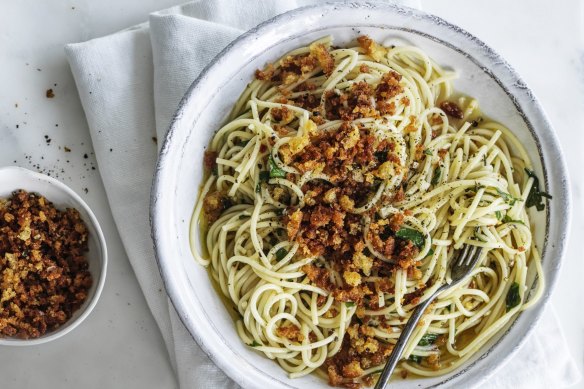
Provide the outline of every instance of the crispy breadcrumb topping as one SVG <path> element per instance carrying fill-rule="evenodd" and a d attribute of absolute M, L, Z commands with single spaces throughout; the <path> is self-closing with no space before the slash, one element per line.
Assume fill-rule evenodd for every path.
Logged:
<path fill-rule="evenodd" d="M 2 293 L 0 297 L 0 337 L 36 338 L 56 329 L 68 321 L 72 315 L 86 300 L 88 291 L 92 284 L 92 280 L 85 255 L 88 249 L 88 231 L 77 210 L 71 208 L 61 211 L 57 209 L 43 196 L 20 190 L 15 192 L 9 200 L 0 200 L 0 289 Z"/>
<path fill-rule="evenodd" d="M 421 279 L 420 262 L 416 260 L 420 250 L 412 241 L 399 236 L 398 232 L 406 222 L 407 213 L 398 213 L 385 217 L 380 216 L 379 206 L 401 201 L 405 198 L 403 186 L 398 185 L 391 195 L 383 194 L 371 208 L 361 209 L 374 199 L 382 185 L 398 175 L 407 176 L 407 168 L 400 159 L 396 143 L 390 138 L 384 138 L 355 121 L 361 119 L 380 119 L 397 113 L 396 103 L 407 107 L 411 102 L 405 94 L 401 74 L 391 70 L 376 78 L 368 78 L 352 81 L 349 88 L 318 91 L 315 84 L 307 80 L 312 77 L 331 77 L 338 64 L 326 45 L 315 43 L 310 46 L 308 51 L 298 55 L 289 55 L 255 73 L 255 78 L 268 83 L 280 93 L 274 102 L 282 105 L 266 109 L 269 124 L 280 137 L 289 137 L 275 155 L 284 165 L 294 168 L 299 174 L 280 171 L 278 177 L 297 183 L 303 174 L 324 174 L 328 179 L 312 179 L 301 186 L 304 201 L 289 206 L 283 211 L 282 222 L 286 234 L 277 238 L 299 243 L 298 256 L 317 258 L 301 268 L 310 282 L 326 291 L 338 303 L 356 306 L 356 312 L 342 342 L 341 350 L 324 365 L 331 385 L 355 388 L 374 383 L 371 376 L 363 377 L 364 371 L 384 363 L 392 349 L 391 344 L 376 339 L 365 310 L 381 310 L 380 293 L 393 294 L 395 290 L 392 277 L 399 268 L 405 270 L 411 278 Z M 226 193 L 217 190 L 206 195 L 202 206 L 210 225 L 231 205 Z M 366 36 L 358 37 L 359 52 L 378 61 L 390 51 Z M 298 327 L 290 324 L 275 328 L 275 335 L 300 344 L 305 338 Z M 267 189 L 274 200 L 284 202 L 291 197 L 282 188 L 265 184 L 269 179 L 257 185 L 256 193 L 261 193 L 262 188 Z M 405 117 L 404 134 L 416 133 L 421 125 L 414 116 Z M 258 165 L 261 169 L 273 166 L 271 140 L 262 160 Z M 215 168 L 217 152 L 207 152 L 205 156 L 205 166 L 208 172 Z M 403 304 L 417 301 L 425 289 L 421 287 L 414 293 L 404 296 Z M 309 112 L 309 120 L 303 119 L 290 106 L 301 107 Z M 332 318 L 339 313 L 338 304 L 329 309 L 323 316 Z M 367 74 L 372 70 L 364 63 L 357 70 Z M 333 120 L 339 123 L 321 130 L 319 126 Z M 320 308 L 329 297 L 320 296 L 317 301 Z M 263 170 L 264 177 L 272 177 L 272 171 Z M 346 76 L 351 82 L 357 74 Z M 423 148 L 418 152 L 423 157 Z"/>

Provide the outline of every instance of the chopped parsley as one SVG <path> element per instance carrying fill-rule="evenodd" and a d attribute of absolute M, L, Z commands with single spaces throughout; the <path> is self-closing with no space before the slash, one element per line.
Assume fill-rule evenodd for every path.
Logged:
<path fill-rule="evenodd" d="M 496 217 L 498 220 L 502 220 L 503 218 L 502 212 L 498 210 L 495 213 Z"/>
<path fill-rule="evenodd" d="M 414 362 L 418 364 L 420 364 L 422 360 L 422 357 L 417 355 L 410 355 L 409 360 L 410 361 Z"/>
<path fill-rule="evenodd" d="M 269 161 L 269 177 L 272 178 L 285 178 L 286 176 L 286 172 L 278 167 L 274 160 L 272 156 L 270 154 Z"/>
<path fill-rule="evenodd" d="M 383 163 L 387 161 L 388 157 L 388 153 L 387 150 L 382 150 L 380 151 L 373 152 L 375 157 L 379 162 L 379 163 Z"/>
<path fill-rule="evenodd" d="M 504 201 L 510 205 L 514 205 L 516 201 L 522 201 L 522 199 L 521 198 L 517 198 L 513 196 L 508 193 L 504 192 L 497 188 L 496 189 L 497 193 L 502 197 L 503 197 Z"/>
<path fill-rule="evenodd" d="M 432 176 L 431 183 L 433 185 L 437 185 L 439 182 L 442 175 L 442 169 L 439 165 L 434 171 L 433 178 Z"/>
<path fill-rule="evenodd" d="M 270 172 L 268 171 L 261 171 L 259 174 L 259 178 L 260 182 L 265 182 L 269 181 L 270 177 Z"/>
<path fill-rule="evenodd" d="M 429 149 L 425 149 L 423 152 L 423 154 L 427 155 L 432 156 L 433 154 L 432 150 Z"/>
<path fill-rule="evenodd" d="M 403 239 L 412 241 L 412 243 L 418 247 L 423 247 L 425 240 L 425 236 L 420 232 L 414 229 L 403 227 L 395 233 L 396 237 Z"/>
<path fill-rule="evenodd" d="M 541 211 L 545 209 L 545 205 L 543 202 L 543 197 L 548 199 L 552 199 L 552 196 L 547 193 L 540 190 L 539 180 L 535 173 L 529 169 L 525 168 L 524 170 L 529 177 L 533 179 L 533 184 L 526 200 L 526 204 L 527 208 L 535 206 L 538 211 Z"/>
<path fill-rule="evenodd" d="M 508 311 L 520 304 L 521 300 L 521 298 L 519 292 L 519 284 L 515 281 L 511 286 L 507 294 L 506 301 L 506 305 L 507 311 Z"/>
<path fill-rule="evenodd" d="M 275 254 L 277 260 L 282 260 L 288 253 L 288 251 L 283 248 L 281 248 L 277 250 Z"/>
<path fill-rule="evenodd" d="M 251 347 L 258 347 L 263 345 L 259 343 L 254 340 L 250 346 Z"/>
<path fill-rule="evenodd" d="M 420 346 L 428 346 L 432 344 L 434 344 L 438 337 L 438 334 L 431 333 L 427 333 L 421 338 L 418 344 Z"/>
<path fill-rule="evenodd" d="M 355 303 L 350 301 L 349 302 L 345 302 L 345 306 L 348 308 L 354 307 L 355 305 Z"/>
<path fill-rule="evenodd" d="M 523 221 L 519 220 L 515 220 L 511 218 L 507 215 L 506 215 L 502 218 L 502 222 L 505 223 L 516 223 L 524 225 L 526 224 Z"/>

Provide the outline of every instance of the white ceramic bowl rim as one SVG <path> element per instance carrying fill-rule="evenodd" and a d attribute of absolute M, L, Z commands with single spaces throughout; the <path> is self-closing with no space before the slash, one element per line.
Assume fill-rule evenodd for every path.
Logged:
<path fill-rule="evenodd" d="M 169 168 L 172 151 L 183 150 L 182 138 L 185 126 L 193 129 L 193 114 L 185 115 L 187 108 L 196 110 L 195 120 L 205 108 L 204 104 L 194 107 L 195 96 L 204 91 L 214 90 L 214 85 L 209 84 L 210 75 L 216 73 L 220 64 L 228 61 L 235 51 L 246 45 L 252 45 L 258 35 L 269 35 L 278 25 L 294 19 L 298 20 L 315 15 L 329 15 L 340 10 L 365 10 L 371 12 L 396 13 L 410 17 L 418 23 L 432 23 L 437 29 L 447 30 L 452 34 L 451 38 L 468 45 L 465 50 L 437 37 L 412 28 L 390 26 L 393 30 L 399 29 L 423 36 L 446 46 L 467 57 L 498 83 L 512 101 L 518 113 L 526 124 L 536 144 L 543 171 L 543 184 L 548 194 L 553 187 L 553 200 L 547 207 L 545 241 L 542 254 L 543 261 L 555 261 L 546 277 L 546 286 L 542 302 L 522 314 L 528 321 L 526 330 L 514 335 L 520 335 L 514 342 L 512 352 L 499 356 L 496 364 L 484 365 L 479 363 L 489 355 L 514 327 L 519 317 L 495 344 L 469 365 L 436 385 L 440 386 L 463 374 L 479 364 L 481 373 L 477 378 L 476 384 L 485 380 L 498 368 L 502 366 L 521 345 L 534 328 L 555 285 L 564 253 L 570 223 L 571 207 L 567 170 L 557 138 L 546 116 L 532 92 L 508 63 L 483 42 L 466 31 L 435 16 L 421 11 L 386 3 L 372 2 L 337 2 L 299 8 L 273 18 L 261 24 L 242 35 L 230 44 L 204 69 L 185 94 L 172 121 L 161 150 L 152 189 L 150 214 L 153 240 L 158 264 L 167 292 L 181 320 L 193 338 L 214 362 L 229 376 L 243 386 L 277 385 L 281 387 L 293 387 L 288 384 L 266 374 L 254 366 L 254 374 L 231 361 L 229 356 L 218 352 L 228 347 L 224 340 L 222 345 L 214 344 L 204 336 L 193 322 L 192 316 L 185 309 L 186 305 L 178 284 L 186 276 L 172 263 L 173 243 L 164 238 L 164 215 L 166 204 L 175 192 L 172 179 L 174 172 Z M 378 26 L 356 19 L 352 26 Z M 282 42 L 271 40 L 261 46 L 269 47 Z M 554 227 L 559 227 L 551 229 L 550 215 L 553 215 Z M 504 83 L 501 78 L 514 81 Z M 537 131 L 533 124 L 537 122 Z"/>
<path fill-rule="evenodd" d="M 107 266 L 107 248 L 105 239 L 97 218 L 86 203 L 79 195 L 66 185 L 60 181 L 52 177 L 23 168 L 14 166 L 0 168 L 0 174 L 12 173 L 23 178 L 37 180 L 42 182 L 46 182 L 57 188 L 73 200 L 77 205 L 81 207 L 90 220 L 83 218 L 84 222 L 92 224 L 96 236 L 94 237 L 101 250 L 100 261 L 100 272 L 93 294 L 88 295 L 88 301 L 78 309 L 83 311 L 78 316 L 70 318 L 67 322 L 57 329 L 38 338 L 27 339 L 5 338 L 0 338 L 0 346 L 33 346 L 49 342 L 65 335 L 73 330 L 83 322 L 91 313 L 98 301 L 104 286 L 105 282 Z M 10 190 L 20 189 L 16 187 Z M 49 201 L 54 202 L 50 197 Z"/>

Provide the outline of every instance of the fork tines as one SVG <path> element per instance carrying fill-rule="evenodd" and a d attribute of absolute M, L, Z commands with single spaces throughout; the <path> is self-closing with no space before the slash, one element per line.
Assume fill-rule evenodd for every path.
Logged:
<path fill-rule="evenodd" d="M 482 252 L 482 247 L 475 246 L 473 245 L 465 244 L 462 252 L 459 256 L 457 266 L 468 266 L 472 263 L 479 259 Z"/>

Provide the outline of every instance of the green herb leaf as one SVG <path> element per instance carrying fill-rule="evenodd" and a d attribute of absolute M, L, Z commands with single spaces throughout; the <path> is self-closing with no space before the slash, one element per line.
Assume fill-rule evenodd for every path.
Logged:
<path fill-rule="evenodd" d="M 420 346 L 428 346 L 435 343 L 436 339 L 438 338 L 438 334 L 431 333 L 427 333 L 421 338 L 418 344 Z"/>
<path fill-rule="evenodd" d="M 251 345 L 248 346 L 252 347 L 256 347 L 261 346 L 263 345 L 259 343 L 254 340 Z"/>
<path fill-rule="evenodd" d="M 538 211 L 541 211 L 545 209 L 545 205 L 543 202 L 543 197 L 550 199 L 552 199 L 552 196 L 545 192 L 540 191 L 539 180 L 535 173 L 525 167 L 525 171 L 529 177 L 533 178 L 534 181 L 526 201 L 526 205 L 529 209 L 529 207 L 535 206 Z"/>
<path fill-rule="evenodd" d="M 427 155 L 432 156 L 433 154 L 432 150 L 429 149 L 425 149 L 423 152 L 423 154 Z"/>
<path fill-rule="evenodd" d="M 349 302 L 345 302 L 345 306 L 348 308 L 354 307 L 355 305 L 355 303 L 350 301 Z"/>
<path fill-rule="evenodd" d="M 442 173 L 442 169 L 439 165 L 434 171 L 434 173 L 431 182 L 432 185 L 436 185 L 439 183 Z"/>
<path fill-rule="evenodd" d="M 256 185 L 255 191 L 256 193 L 260 193 L 261 191 L 261 187 L 259 183 Z"/>
<path fill-rule="evenodd" d="M 374 152 L 374 155 L 376 159 L 377 159 L 379 163 L 383 163 L 387 161 L 388 155 L 388 154 L 387 150 L 380 150 L 382 151 L 378 151 Z"/>
<path fill-rule="evenodd" d="M 420 364 L 422 360 L 422 357 L 417 355 L 410 355 L 409 360 L 410 361 L 414 362 L 418 364 Z"/>
<path fill-rule="evenodd" d="M 522 199 L 514 197 L 508 193 L 501 191 L 500 189 L 496 188 L 497 193 L 503 198 L 505 202 L 511 205 L 514 205 L 516 201 L 522 201 Z"/>
<path fill-rule="evenodd" d="M 281 248 L 277 250 L 275 254 L 277 260 L 282 260 L 288 253 L 288 251 L 283 248 Z"/>
<path fill-rule="evenodd" d="M 511 286 L 507 294 L 506 300 L 506 304 L 507 312 L 521 303 L 521 298 L 519 292 L 519 284 L 515 281 Z"/>
<path fill-rule="evenodd" d="M 286 176 L 286 172 L 278 167 L 274 160 L 272 156 L 270 154 L 269 161 L 269 177 L 272 178 L 285 178 Z"/>
<path fill-rule="evenodd" d="M 268 171 L 260 171 L 259 176 L 260 183 L 261 182 L 265 182 L 269 181 L 270 177 L 270 172 Z"/>
<path fill-rule="evenodd" d="M 414 229 L 403 227 L 395 233 L 396 237 L 412 241 L 417 247 L 423 247 L 425 240 L 425 236 L 420 232 Z"/>
<path fill-rule="evenodd" d="M 243 147 L 244 147 L 248 144 L 250 140 L 244 140 L 240 142 L 240 146 Z"/>
<path fill-rule="evenodd" d="M 495 213 L 496 217 L 498 220 L 502 220 L 503 216 L 501 212 L 502 211 L 497 210 Z"/>
<path fill-rule="evenodd" d="M 524 225 L 526 224 L 524 222 L 520 220 L 516 220 L 512 219 L 507 215 L 505 215 L 502 220 L 504 224 L 505 223 L 516 223 Z"/>
<path fill-rule="evenodd" d="M 431 248 L 430 249 L 427 254 L 426 257 L 426 258 L 431 256 L 433 255 L 435 251 Z"/>

